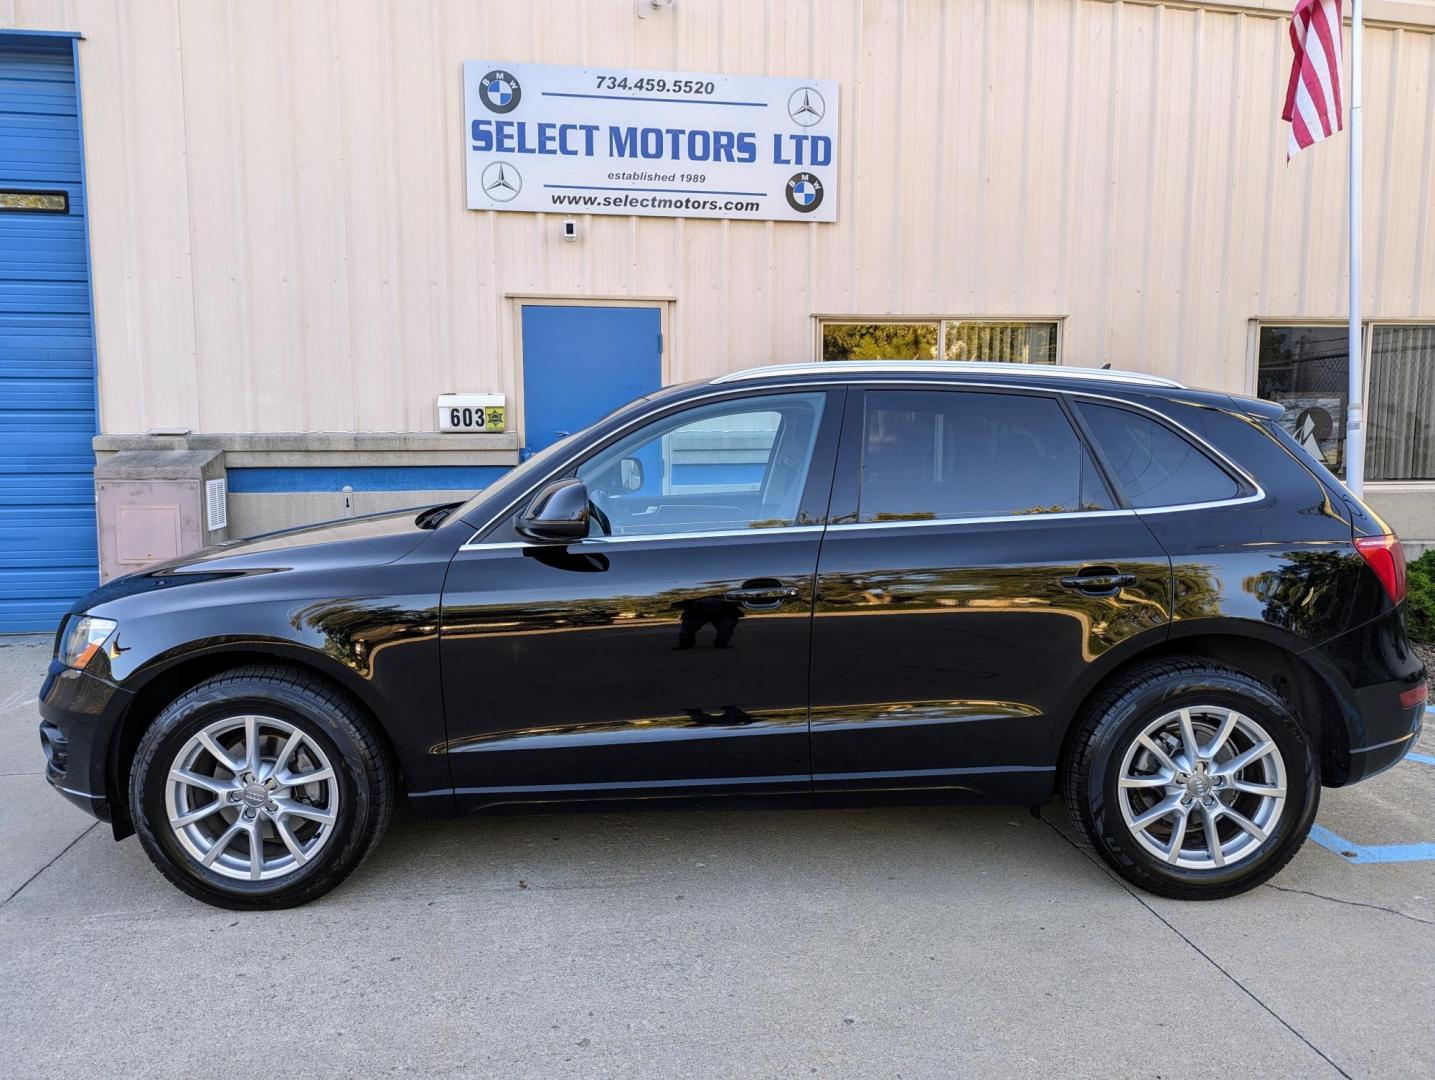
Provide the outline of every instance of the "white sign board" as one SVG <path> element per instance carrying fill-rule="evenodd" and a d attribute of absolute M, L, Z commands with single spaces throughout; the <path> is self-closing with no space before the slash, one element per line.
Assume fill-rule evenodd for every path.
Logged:
<path fill-rule="evenodd" d="M 478 60 L 464 63 L 465 145 L 468 208 L 484 210 L 835 222 L 837 218 L 838 85 L 833 81 L 525 64 Z"/>

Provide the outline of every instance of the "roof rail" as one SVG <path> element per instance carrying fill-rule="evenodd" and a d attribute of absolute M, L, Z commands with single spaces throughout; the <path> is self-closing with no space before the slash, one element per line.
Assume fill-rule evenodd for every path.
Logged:
<path fill-rule="evenodd" d="M 1041 378 L 1065 378 L 1089 380 L 1103 380 L 1184 389 L 1186 384 L 1165 377 L 1133 371 L 1050 365 L 968 361 L 825 361 L 756 367 L 728 373 L 711 380 L 712 384 L 754 381 L 791 375 L 825 372 L 836 373 L 882 373 L 921 374 L 935 371 L 954 374 L 1000 374 L 1009 376 L 1027 374 Z"/>

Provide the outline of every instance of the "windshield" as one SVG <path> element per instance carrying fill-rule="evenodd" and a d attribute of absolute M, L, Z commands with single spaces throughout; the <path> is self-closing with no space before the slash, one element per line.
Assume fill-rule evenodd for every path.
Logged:
<path fill-rule="evenodd" d="M 697 385 L 702 380 L 694 380 L 664 387 L 647 395 L 633 399 L 582 429 L 545 448 L 516 467 L 490 486 L 477 492 L 449 515 L 451 519 L 464 519 L 476 527 L 482 527 L 486 522 L 468 520 L 479 505 L 491 499 L 505 501 L 514 499 L 538 477 L 576 449 L 580 440 L 585 441 L 593 429 L 633 410 L 647 410 Z"/>
<path fill-rule="evenodd" d="M 584 432 L 580 431 L 569 435 L 530 457 L 487 488 L 481 489 L 454 511 L 452 517 L 465 518 L 481 503 L 491 497 L 518 493 L 530 482 L 530 478 L 540 475 L 555 461 L 561 459 Z"/>
<path fill-rule="evenodd" d="M 454 511 L 451 518 L 466 519 L 483 502 L 491 498 L 511 499 L 517 495 L 536 478 L 571 451 L 577 441 L 596 425 L 635 407 L 648 403 L 654 398 L 650 395 L 635 399 L 612 411 L 588 427 L 575 432 L 552 444 L 521 463 L 493 484 L 477 492 Z M 480 522 L 469 522 L 477 527 Z"/>

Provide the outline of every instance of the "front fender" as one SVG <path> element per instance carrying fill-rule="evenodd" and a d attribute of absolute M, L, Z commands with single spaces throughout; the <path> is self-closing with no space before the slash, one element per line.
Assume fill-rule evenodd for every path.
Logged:
<path fill-rule="evenodd" d="M 437 560 L 379 566 L 360 574 L 281 572 L 227 580 L 176 582 L 173 588 L 154 589 L 91 610 L 118 621 L 116 632 L 86 671 L 128 693 L 132 712 L 110 736 L 110 754 L 122 755 L 124 743 L 138 740 L 117 730 L 146 720 L 185 689 L 220 669 L 255 663 L 284 663 L 312 671 L 345 688 L 374 715 L 395 752 L 410 791 L 451 788 L 446 757 L 434 751 L 446 741 L 439 666 L 438 634 L 440 591 L 445 563 Z M 354 585 L 372 586 L 359 594 Z"/>

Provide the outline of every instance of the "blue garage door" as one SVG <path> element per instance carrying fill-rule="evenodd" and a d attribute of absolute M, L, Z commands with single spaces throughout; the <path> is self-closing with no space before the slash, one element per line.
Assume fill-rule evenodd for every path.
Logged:
<path fill-rule="evenodd" d="M 73 43 L 69 38 L 0 34 L 0 633 L 51 630 L 74 599 L 98 583 L 92 440 L 96 430 L 93 336 L 90 302 L 79 109 Z"/>
<path fill-rule="evenodd" d="M 522 336 L 524 395 L 524 453 L 536 453 L 565 435 L 584 428 L 620 406 L 661 387 L 661 321 L 658 307 L 622 307 L 525 305 L 522 310 Z"/>

